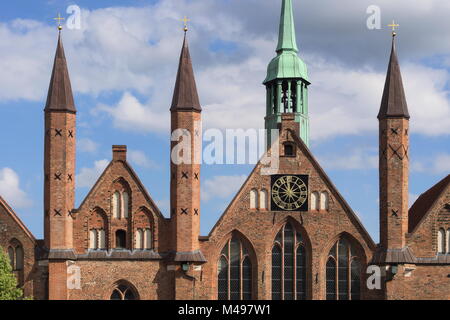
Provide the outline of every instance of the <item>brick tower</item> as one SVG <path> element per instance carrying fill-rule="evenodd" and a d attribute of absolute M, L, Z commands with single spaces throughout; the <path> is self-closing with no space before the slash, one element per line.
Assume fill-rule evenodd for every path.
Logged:
<path fill-rule="evenodd" d="M 200 163 L 201 141 L 201 110 L 188 45 L 185 31 L 185 35 L 181 53 L 171 109 L 171 130 L 172 134 L 171 149 L 171 215 L 173 230 L 174 261 L 178 265 L 176 273 L 176 299 L 195 299 L 195 278 L 192 265 L 203 263 L 205 259 L 199 249 L 200 217 Z"/>
<path fill-rule="evenodd" d="M 395 33 L 393 33 L 392 48 L 381 105 L 378 116 L 379 122 L 379 148 L 380 210 L 380 242 L 383 250 L 399 250 L 405 247 L 405 236 L 408 231 L 408 205 L 409 143 L 409 116 L 395 44 Z"/>
<path fill-rule="evenodd" d="M 45 136 L 44 173 L 45 177 L 44 188 L 44 230 L 45 244 L 49 251 L 49 299 L 67 299 L 67 262 L 74 256 L 73 251 L 72 219 L 71 212 L 74 207 L 75 171 L 75 145 L 76 111 L 60 32 L 58 38 L 58 42 L 45 110 Z"/>

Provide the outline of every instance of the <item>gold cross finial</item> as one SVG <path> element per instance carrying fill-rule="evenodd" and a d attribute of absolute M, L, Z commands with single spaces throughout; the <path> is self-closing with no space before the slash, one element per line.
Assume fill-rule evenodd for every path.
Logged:
<path fill-rule="evenodd" d="M 184 30 L 186 33 L 188 30 L 187 22 L 188 22 L 191 20 L 189 19 L 185 16 L 181 21 L 183 21 L 184 25 L 183 31 Z"/>
<path fill-rule="evenodd" d="M 397 25 L 393 19 L 392 24 L 390 24 L 387 26 L 392 28 L 392 35 L 395 36 L 396 36 L 396 31 L 395 33 L 396 28 L 400 26 L 398 23 Z"/>
<path fill-rule="evenodd" d="M 54 20 L 56 20 L 58 24 L 58 30 L 62 30 L 62 28 L 61 21 L 66 19 L 64 17 L 63 19 L 60 15 L 60 13 L 58 13 L 58 17 L 54 18 Z"/>

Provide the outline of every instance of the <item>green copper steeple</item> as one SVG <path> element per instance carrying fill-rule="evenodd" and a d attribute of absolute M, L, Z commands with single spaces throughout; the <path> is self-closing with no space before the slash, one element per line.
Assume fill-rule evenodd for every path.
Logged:
<path fill-rule="evenodd" d="M 269 130 L 278 128 L 278 123 L 281 123 L 281 113 L 295 113 L 295 121 L 299 124 L 300 130 L 300 137 L 306 145 L 309 145 L 308 93 L 307 88 L 309 84 L 306 64 L 299 58 L 296 37 L 292 4 L 292 0 L 282 0 L 282 4 L 278 43 L 276 51 L 277 55 L 270 63 L 267 70 L 267 76 L 263 83 L 266 87 L 267 91 L 267 106 L 265 122 L 265 128 Z M 269 147 L 272 142 L 268 139 Z"/>

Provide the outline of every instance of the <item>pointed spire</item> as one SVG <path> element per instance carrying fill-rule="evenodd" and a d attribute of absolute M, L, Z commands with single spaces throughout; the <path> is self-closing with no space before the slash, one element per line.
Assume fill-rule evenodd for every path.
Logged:
<path fill-rule="evenodd" d="M 296 41 L 296 37 L 292 4 L 292 0 L 282 0 L 282 6 L 280 23 L 279 32 L 279 36 L 278 43 L 276 51 L 278 53 L 281 51 L 291 51 L 298 52 L 298 49 Z"/>
<path fill-rule="evenodd" d="M 63 111 L 76 112 L 70 80 L 63 46 L 61 36 L 61 28 L 58 37 L 58 41 L 50 83 L 46 105 L 45 110 L 48 111 Z"/>
<path fill-rule="evenodd" d="M 391 117 L 402 117 L 408 119 L 410 118 L 404 91 L 401 74 L 396 51 L 395 38 L 396 34 L 393 32 L 392 47 L 391 54 L 385 84 L 381 105 L 380 110 L 378 115 L 378 119 L 383 119 Z"/>
<path fill-rule="evenodd" d="M 186 35 L 186 29 L 185 32 L 183 45 L 180 57 L 178 70 L 174 92 L 171 109 L 171 111 L 184 110 L 192 110 L 201 111 L 201 108 L 197 91 L 195 79 Z"/>

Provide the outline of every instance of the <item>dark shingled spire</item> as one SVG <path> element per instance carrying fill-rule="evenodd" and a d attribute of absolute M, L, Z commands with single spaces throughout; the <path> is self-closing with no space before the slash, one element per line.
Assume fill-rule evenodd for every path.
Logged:
<path fill-rule="evenodd" d="M 175 111 L 180 110 L 182 111 L 191 110 L 201 111 L 201 108 L 197 91 L 195 79 L 193 71 L 192 63 L 189 51 L 187 40 L 185 35 L 183 45 L 180 58 L 179 65 L 175 87 L 171 109 L 171 111 Z"/>
<path fill-rule="evenodd" d="M 61 38 L 61 33 L 59 33 L 57 46 L 54 63 L 48 94 L 45 111 L 61 111 L 76 112 L 71 86 L 64 50 Z"/>
<path fill-rule="evenodd" d="M 392 47 L 389 65 L 380 109 L 378 116 L 378 119 L 383 119 L 393 117 L 402 117 L 408 119 L 410 118 L 404 91 L 400 69 L 396 52 L 395 41 L 395 35 L 392 41 Z"/>

